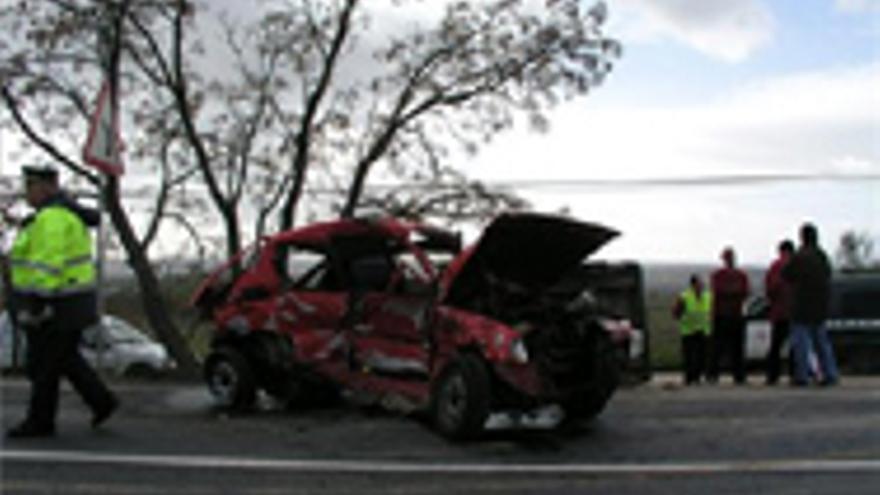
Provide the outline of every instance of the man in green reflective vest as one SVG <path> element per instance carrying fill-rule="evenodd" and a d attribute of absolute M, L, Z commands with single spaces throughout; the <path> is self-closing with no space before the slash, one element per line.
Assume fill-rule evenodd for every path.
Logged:
<path fill-rule="evenodd" d="M 710 291 L 705 288 L 703 283 L 699 276 L 695 274 L 690 277 L 690 285 L 679 297 L 673 309 L 673 314 L 679 322 L 680 332 L 682 340 L 682 352 L 685 384 L 690 385 L 699 383 L 706 369 L 707 343 L 711 333 L 712 296 Z"/>
<path fill-rule="evenodd" d="M 28 341 L 26 371 L 32 385 L 26 419 L 6 433 L 11 438 L 54 436 L 58 402 L 60 377 L 66 377 L 93 412 L 92 427 L 98 427 L 116 410 L 119 401 L 79 353 L 79 342 L 83 330 L 97 321 L 96 271 L 92 258 L 92 240 L 89 227 L 98 226 L 99 213 L 79 205 L 59 189 L 57 170 L 51 167 L 24 167 L 26 201 L 36 211 L 24 221 L 9 255 L 12 289 L 12 309 L 15 313 L 15 320 L 25 331 Z"/>

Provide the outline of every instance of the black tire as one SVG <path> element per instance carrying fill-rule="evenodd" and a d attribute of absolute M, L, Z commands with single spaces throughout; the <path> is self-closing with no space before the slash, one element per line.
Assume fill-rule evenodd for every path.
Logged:
<path fill-rule="evenodd" d="M 595 358 L 593 363 L 592 382 L 588 387 L 580 390 L 578 394 L 567 399 L 561 405 L 566 414 L 566 421 L 573 421 L 593 419 L 600 414 L 619 385 L 621 372 L 620 361 L 618 357 L 618 351 L 605 334 L 599 336 L 595 346 Z"/>
<path fill-rule="evenodd" d="M 443 435 L 454 440 L 465 440 L 475 438 L 481 434 L 490 412 L 490 384 L 488 372 L 482 359 L 474 355 L 463 355 L 452 360 L 439 377 L 432 391 L 431 404 L 431 414 L 435 428 Z"/>
<path fill-rule="evenodd" d="M 305 398 L 303 382 L 291 374 L 277 373 L 269 379 L 264 381 L 263 387 L 269 396 L 286 408 L 292 409 L 297 407 Z"/>
<path fill-rule="evenodd" d="M 244 410 L 254 406 L 256 399 L 256 384 L 253 371 L 248 361 L 242 353 L 230 348 L 223 348 L 217 350 L 209 356 L 205 363 L 204 374 L 208 387 L 218 406 L 225 409 L 236 410 Z"/>
<path fill-rule="evenodd" d="M 306 410 L 324 407 L 337 404 L 339 399 L 339 392 L 331 385 L 291 374 L 287 374 L 274 384 L 264 387 L 267 393 L 278 403 L 288 410 Z"/>

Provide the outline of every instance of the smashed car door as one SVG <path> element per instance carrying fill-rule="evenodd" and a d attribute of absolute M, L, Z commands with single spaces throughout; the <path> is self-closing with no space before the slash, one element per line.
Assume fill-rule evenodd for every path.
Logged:
<path fill-rule="evenodd" d="M 359 236 L 339 238 L 334 244 L 334 254 L 338 257 L 337 264 L 341 267 L 348 293 L 347 306 L 342 330 L 353 347 L 349 365 L 358 375 L 354 378 L 359 389 L 382 395 L 392 393 L 419 398 L 427 395 L 428 358 L 427 333 L 425 329 L 433 300 L 428 291 L 417 287 L 407 269 L 400 265 L 401 257 L 394 254 L 401 249 L 393 240 L 381 237 Z"/>
<path fill-rule="evenodd" d="M 349 373 L 347 363 L 348 343 L 339 330 L 346 312 L 346 294 L 340 290 L 342 283 L 330 259 L 325 253 L 303 249 L 293 246 L 286 246 L 278 251 L 284 289 L 274 302 L 277 331 L 290 335 L 293 340 L 297 360 L 302 363 L 314 365 L 322 373 L 338 379 L 345 379 Z"/>

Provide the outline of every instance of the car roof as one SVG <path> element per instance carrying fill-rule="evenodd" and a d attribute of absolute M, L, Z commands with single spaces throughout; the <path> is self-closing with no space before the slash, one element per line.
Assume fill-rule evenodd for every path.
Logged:
<path fill-rule="evenodd" d="M 388 217 L 380 218 L 365 218 L 343 219 L 316 223 L 269 236 L 265 239 L 271 243 L 292 244 L 319 249 L 328 246 L 333 238 L 343 236 L 372 235 L 378 235 L 396 240 L 402 243 L 412 239 L 417 234 L 437 240 L 447 240 L 460 239 L 454 233 L 435 227 Z"/>

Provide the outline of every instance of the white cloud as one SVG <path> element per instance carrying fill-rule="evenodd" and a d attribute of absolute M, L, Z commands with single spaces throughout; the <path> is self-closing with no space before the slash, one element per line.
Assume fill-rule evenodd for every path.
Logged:
<path fill-rule="evenodd" d="M 794 75 L 765 80 L 733 93 L 722 103 L 691 110 L 694 130 L 712 140 L 715 146 L 707 150 L 708 157 L 727 162 L 733 168 L 749 168 L 750 163 L 742 161 L 745 155 L 752 159 L 751 168 L 769 168 L 821 173 L 839 169 L 835 164 L 845 157 L 858 157 L 863 169 L 869 168 L 880 173 L 880 94 L 876 91 L 880 84 L 880 63 L 867 66 Z M 736 153 L 736 147 L 747 147 L 748 154 Z"/>
<path fill-rule="evenodd" d="M 534 176 L 529 163 L 550 162 L 555 166 L 540 169 L 544 179 L 570 179 L 635 178 L 749 173 L 782 173 L 815 174 L 847 172 L 880 173 L 880 95 L 876 90 L 880 85 L 880 63 L 868 66 L 772 78 L 753 83 L 705 104 L 682 107 L 626 107 L 605 105 L 593 100 L 570 106 L 556 113 L 550 134 L 534 136 L 517 134 L 505 137 L 485 153 L 486 172 L 498 179 Z"/>
<path fill-rule="evenodd" d="M 880 172 L 880 164 L 871 161 L 867 159 L 848 155 L 833 160 L 831 166 L 831 170 L 843 176 L 850 175 L 857 175 L 872 174 Z"/>
<path fill-rule="evenodd" d="M 760 261 L 772 254 L 772 248 L 782 235 L 793 235 L 797 224 L 809 218 L 822 226 L 830 247 L 843 229 L 855 227 L 880 232 L 880 181 L 835 180 L 880 173 L 880 64 L 762 79 L 707 103 L 682 107 L 625 107 L 605 105 L 599 97 L 558 111 L 550 134 L 542 136 L 516 134 L 505 137 L 483 153 L 469 171 L 489 180 L 503 181 L 532 179 L 559 181 L 635 180 L 746 174 L 822 175 L 828 181 L 764 183 L 719 187 L 590 186 L 522 189 L 542 210 L 567 205 L 581 218 L 605 222 L 623 229 L 627 234 L 608 252 L 626 257 L 644 257 L 660 259 L 714 259 L 718 248 L 730 242 L 742 249 L 743 260 Z"/>
<path fill-rule="evenodd" d="M 761 1 L 754 0 L 612 0 L 612 14 L 624 19 L 619 26 L 622 31 L 621 37 L 627 41 L 652 41 L 669 38 L 715 58 L 732 63 L 743 61 L 772 39 L 775 26 L 775 21 L 770 11 Z"/>
<path fill-rule="evenodd" d="M 880 12 L 880 1 L 876 0 L 835 0 L 835 8 L 841 11 L 850 13 Z"/>

